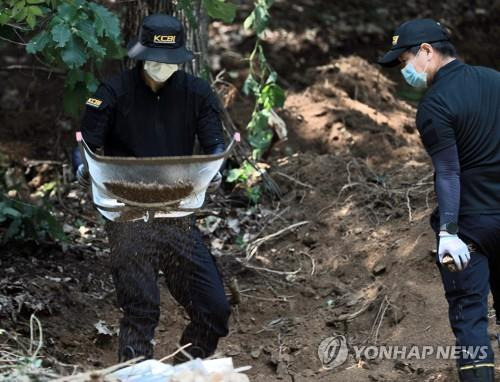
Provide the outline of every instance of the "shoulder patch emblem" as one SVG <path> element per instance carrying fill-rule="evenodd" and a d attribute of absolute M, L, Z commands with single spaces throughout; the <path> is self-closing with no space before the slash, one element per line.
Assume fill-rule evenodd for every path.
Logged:
<path fill-rule="evenodd" d="M 103 102 L 102 100 L 94 98 L 90 98 L 86 101 L 86 105 L 96 108 L 99 108 Z"/>

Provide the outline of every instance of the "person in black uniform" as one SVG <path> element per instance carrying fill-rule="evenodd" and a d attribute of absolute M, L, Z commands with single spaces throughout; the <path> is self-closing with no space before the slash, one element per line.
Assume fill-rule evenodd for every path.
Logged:
<path fill-rule="evenodd" d="M 185 48 L 183 28 L 177 18 L 157 13 L 144 19 L 138 40 L 129 44 L 128 56 L 138 61 L 136 66 L 101 84 L 93 97 L 87 101 L 81 127 L 83 138 L 92 150 L 102 149 L 105 156 L 153 157 L 158 156 L 192 156 L 196 137 L 205 155 L 223 152 L 225 148 L 218 101 L 207 82 L 178 69 L 178 64 L 193 60 L 193 54 Z M 155 219 L 152 224 L 142 221 L 122 222 L 106 221 L 105 225 L 111 249 L 111 269 L 119 305 L 123 313 L 120 329 L 118 354 L 121 361 L 140 356 L 153 357 L 153 340 L 160 313 L 160 298 L 157 279 L 160 270 L 164 273 L 167 285 L 172 295 L 186 310 L 191 320 L 182 334 L 179 344 L 193 343 L 186 351 L 193 357 L 206 358 L 215 352 L 220 337 L 227 336 L 230 307 L 226 298 L 222 280 L 212 255 L 203 242 L 202 235 L 196 227 L 194 215 L 184 217 Z M 88 176 L 83 165 L 78 164 L 77 176 L 83 183 Z M 187 356 L 179 354 L 175 362 L 185 361 Z M 217 185 L 220 178 L 211 181 Z"/>
<path fill-rule="evenodd" d="M 456 58 L 456 52 L 447 34 L 438 22 L 428 19 L 415 19 L 402 24 L 394 34 L 391 49 L 378 62 L 383 66 L 389 67 L 401 64 L 403 77 L 412 86 L 419 88 L 429 87 L 418 107 L 416 122 L 423 144 L 431 158 L 435 171 L 435 188 L 439 207 L 432 213 L 431 224 L 436 233 L 438 241 L 437 263 L 441 274 L 449 307 L 449 319 L 457 344 L 468 351 L 462 351 L 458 359 L 460 381 L 494 381 L 494 360 L 488 333 L 488 293 L 491 285 L 498 324 L 500 317 L 500 78 L 500 73 L 492 69 L 467 65 Z M 453 268 L 445 266 L 447 256 L 451 257 Z"/>

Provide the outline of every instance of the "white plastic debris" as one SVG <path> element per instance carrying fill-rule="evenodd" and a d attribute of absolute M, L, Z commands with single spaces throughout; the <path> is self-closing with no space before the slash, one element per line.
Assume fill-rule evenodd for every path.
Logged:
<path fill-rule="evenodd" d="M 201 361 L 203 360 L 197 359 L 174 366 L 154 360 L 147 360 L 120 370 L 112 374 L 112 377 L 116 378 L 123 382 L 134 382 L 138 381 L 145 382 L 249 382 L 249 377 L 242 373 L 251 367 L 245 367 L 234 369 L 231 357 Z"/>

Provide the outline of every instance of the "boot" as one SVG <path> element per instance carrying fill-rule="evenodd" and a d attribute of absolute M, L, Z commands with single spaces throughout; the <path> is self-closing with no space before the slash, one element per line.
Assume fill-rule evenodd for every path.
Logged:
<path fill-rule="evenodd" d="M 482 364 L 475 365 L 465 366 L 459 368 L 459 382 L 495 382 L 495 371 L 494 366 L 490 366 L 490 364 L 486 365 Z"/>
<path fill-rule="evenodd" d="M 141 352 L 139 351 L 135 348 L 129 345 L 123 348 L 123 350 L 119 350 L 118 355 L 118 362 L 124 362 L 129 361 L 129 360 L 138 358 L 143 360 L 146 359 L 152 359 L 154 354 L 150 351 L 145 351 Z"/>
<path fill-rule="evenodd" d="M 119 352 L 118 357 L 120 363 L 123 362 L 133 359 L 137 357 L 137 354 L 135 350 L 132 346 L 127 346 L 122 350 L 124 351 Z"/>

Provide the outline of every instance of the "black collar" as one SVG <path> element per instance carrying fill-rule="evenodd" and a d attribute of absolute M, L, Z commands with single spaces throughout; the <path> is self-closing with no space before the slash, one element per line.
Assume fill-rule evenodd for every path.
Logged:
<path fill-rule="evenodd" d="M 440 68 L 434 77 L 433 82 L 434 83 L 438 82 L 440 80 L 464 65 L 466 65 L 464 63 L 457 59 L 455 59 L 452 61 Z"/>

